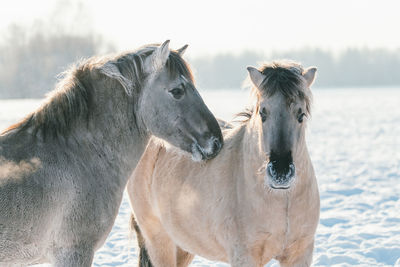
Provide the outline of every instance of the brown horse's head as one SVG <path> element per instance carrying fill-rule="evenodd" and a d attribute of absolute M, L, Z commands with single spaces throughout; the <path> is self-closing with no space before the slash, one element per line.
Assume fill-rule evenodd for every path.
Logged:
<path fill-rule="evenodd" d="M 259 122 L 262 126 L 262 134 L 263 150 L 267 156 L 266 177 L 266 181 L 269 186 L 274 189 L 289 189 L 296 175 L 296 155 L 303 147 L 306 121 L 310 115 L 311 93 L 309 88 L 314 81 L 316 70 L 315 66 L 304 70 L 299 64 L 293 63 L 273 63 L 268 65 L 264 65 L 260 70 L 252 67 L 248 67 L 250 78 L 255 86 L 255 91 L 258 97 L 258 102 L 256 110 Z"/>

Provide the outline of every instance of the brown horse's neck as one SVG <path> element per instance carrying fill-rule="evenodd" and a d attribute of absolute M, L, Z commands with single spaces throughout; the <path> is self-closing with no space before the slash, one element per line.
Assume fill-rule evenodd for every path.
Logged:
<path fill-rule="evenodd" d="M 250 187 L 257 188 L 260 192 L 264 192 L 264 180 L 265 168 L 267 164 L 267 157 L 263 150 L 262 141 L 262 131 L 261 127 L 258 122 L 255 118 L 250 118 L 248 122 L 243 126 L 243 134 L 241 138 L 241 152 L 243 164 L 243 174 L 246 185 L 246 187 Z M 256 182 L 257 186 L 253 187 Z"/>
<path fill-rule="evenodd" d="M 246 161 L 253 162 L 256 164 L 263 164 L 267 159 L 266 154 L 263 149 L 262 130 L 261 126 L 255 118 L 251 118 L 246 124 L 242 142 L 243 144 L 243 154 Z M 259 169 L 262 166 L 258 166 Z"/>

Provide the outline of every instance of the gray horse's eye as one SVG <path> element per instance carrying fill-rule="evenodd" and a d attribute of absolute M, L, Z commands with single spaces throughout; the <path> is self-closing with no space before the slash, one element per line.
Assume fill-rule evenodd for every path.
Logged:
<path fill-rule="evenodd" d="M 176 99 L 180 99 L 182 98 L 184 94 L 184 90 L 181 88 L 174 88 L 170 90 L 169 89 L 169 93 Z"/>
<path fill-rule="evenodd" d="M 261 117 L 262 122 L 265 122 L 266 121 L 267 113 L 265 108 L 263 108 L 259 113 Z"/>

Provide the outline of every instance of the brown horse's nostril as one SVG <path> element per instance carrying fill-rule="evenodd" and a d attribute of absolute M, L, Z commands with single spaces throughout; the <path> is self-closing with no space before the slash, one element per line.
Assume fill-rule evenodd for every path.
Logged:
<path fill-rule="evenodd" d="M 295 165 L 292 163 L 289 164 L 288 172 L 286 174 L 286 178 L 289 179 L 293 178 L 295 174 Z"/>
<path fill-rule="evenodd" d="M 293 163 L 292 162 L 287 165 L 287 164 L 282 165 L 280 162 L 274 161 L 272 162 L 271 162 L 267 165 L 267 169 L 270 176 L 274 178 L 279 177 L 284 177 L 287 179 L 289 179 L 293 177 L 295 173 L 295 167 Z"/>
<path fill-rule="evenodd" d="M 267 173 L 270 178 L 271 183 L 270 184 L 271 187 L 275 189 L 286 189 L 290 187 L 290 184 L 293 179 L 295 175 L 295 166 L 292 161 L 286 166 L 284 168 L 280 162 L 275 160 L 268 163 L 267 168 Z"/>
<path fill-rule="evenodd" d="M 267 166 L 267 170 L 269 175 L 273 178 L 275 178 L 277 175 L 277 173 L 274 166 L 272 162 L 269 162 Z"/>

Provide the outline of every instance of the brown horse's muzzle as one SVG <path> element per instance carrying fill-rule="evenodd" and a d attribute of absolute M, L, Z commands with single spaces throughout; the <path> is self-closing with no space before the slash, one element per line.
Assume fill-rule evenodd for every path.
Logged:
<path fill-rule="evenodd" d="M 289 189 L 295 176 L 295 166 L 292 158 L 290 150 L 289 152 L 281 154 L 277 154 L 271 151 L 270 158 L 270 162 L 268 163 L 266 172 L 269 179 L 268 183 L 271 188 L 276 189 Z"/>

